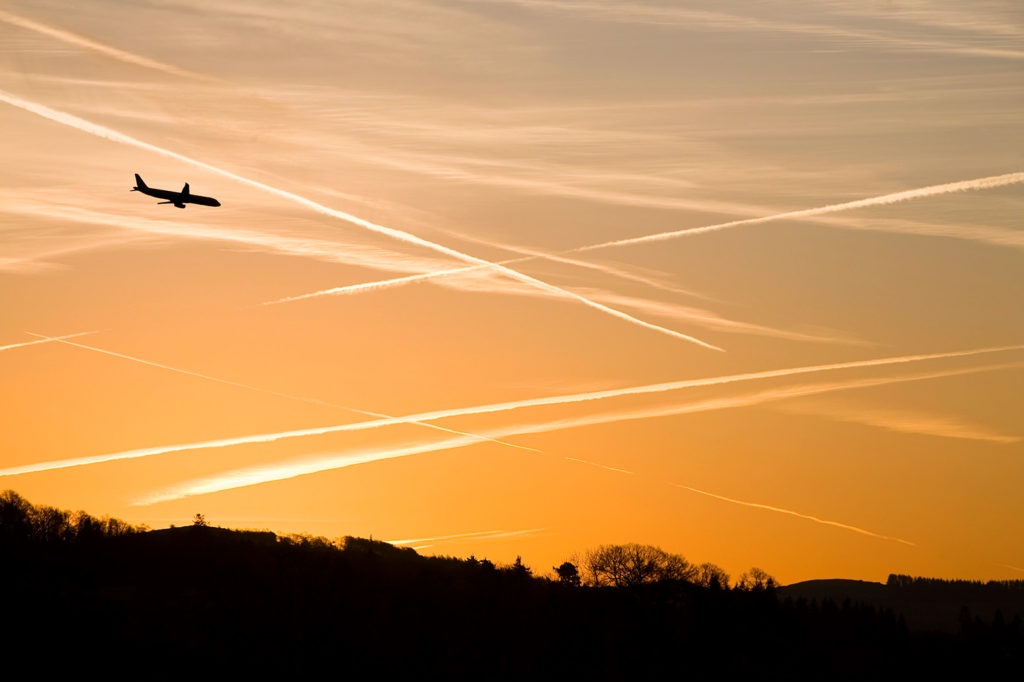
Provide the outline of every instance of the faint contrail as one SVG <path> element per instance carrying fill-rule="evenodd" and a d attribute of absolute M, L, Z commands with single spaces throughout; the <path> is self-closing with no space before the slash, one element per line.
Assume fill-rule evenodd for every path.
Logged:
<path fill-rule="evenodd" d="M 26 331 L 29 335 L 41 337 L 42 340 L 29 343 L 42 343 L 53 341 L 83 349 L 89 350 L 159 368 L 231 386 L 316 405 L 340 409 L 368 416 L 389 419 L 396 418 L 389 415 L 281 392 L 254 386 L 179 368 L 100 348 L 62 340 L 71 337 L 50 337 Z M 449 428 L 416 420 L 409 423 L 440 431 L 471 437 L 515 448 L 539 452 L 537 449 Z M 77 336 L 82 334 L 70 335 Z"/>
<path fill-rule="evenodd" d="M 107 45 L 74 33 L 0 10 L 0 20 L 19 27 L 38 32 L 71 44 L 95 51 L 123 62 L 160 71 L 167 74 L 182 77 L 210 81 L 216 81 L 212 77 L 151 59 Z"/>
<path fill-rule="evenodd" d="M 400 417 L 386 418 L 362 422 L 226 438 L 189 443 L 151 447 L 100 455 L 50 461 L 0 469 L 0 476 L 16 475 L 162 454 L 200 449 L 269 442 L 290 438 L 372 429 L 416 421 L 430 421 L 444 418 L 502 412 L 522 408 L 584 402 L 609 398 L 665 392 L 683 389 L 838 370 L 893 365 L 1024 349 L 1024 345 L 1009 346 L 942 353 L 904 356 L 774 370 L 699 379 L 693 379 L 592 392 L 506 402 L 479 406 L 427 412 Z"/>
<path fill-rule="evenodd" d="M 535 258 L 557 258 L 567 254 L 584 252 L 620 246 L 665 240 L 748 225 L 791 219 L 807 218 L 865 207 L 891 204 L 921 198 L 951 193 L 986 189 L 1024 182 L 1024 172 L 1013 173 L 929 186 L 852 201 L 752 218 L 741 219 L 697 227 L 664 232 L 643 236 L 610 241 L 579 247 L 554 254 L 536 254 L 527 258 L 518 259 L 514 262 L 523 262 Z M 334 288 L 281 299 L 272 303 L 297 300 L 326 295 L 340 295 L 401 286 L 409 283 L 483 270 L 483 266 L 449 270 L 442 270 L 416 275 Z M 572 260 L 578 266 L 582 261 Z"/>
<path fill-rule="evenodd" d="M 579 294 L 553 285 L 498 263 L 493 263 L 425 239 L 399 229 L 382 225 L 339 210 L 333 209 L 303 196 L 259 182 L 192 158 L 140 140 L 73 115 L 23 99 L 0 89 L 0 100 L 40 116 L 108 140 L 137 147 L 184 162 L 267 192 L 299 204 L 322 214 L 362 227 L 378 234 L 444 254 L 461 261 L 490 269 L 522 282 L 565 298 L 569 298 L 619 319 L 719 352 L 723 349 L 689 335 L 645 321 L 618 310 L 591 300 Z"/>
<path fill-rule="evenodd" d="M 37 340 L 12 344 L 3 346 L 0 346 L 0 351 L 8 350 L 16 348 L 64 340 L 65 339 L 73 338 L 98 333 L 95 331 L 88 332 L 83 332 L 55 337 L 44 337 Z M 30 334 L 33 336 L 42 336 L 40 335 Z"/>
<path fill-rule="evenodd" d="M 669 485 L 733 504 L 751 507 L 793 516 L 818 523 L 832 526 L 869 536 L 881 539 L 893 541 L 911 546 L 917 546 L 916 543 L 896 537 L 879 534 L 859 527 L 830 520 L 775 506 L 745 501 L 720 495 L 677 483 L 669 483 Z"/>

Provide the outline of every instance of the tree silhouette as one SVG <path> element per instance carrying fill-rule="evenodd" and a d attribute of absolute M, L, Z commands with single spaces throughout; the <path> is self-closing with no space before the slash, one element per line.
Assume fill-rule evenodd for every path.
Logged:
<path fill-rule="evenodd" d="M 584 566 L 588 583 L 597 586 L 614 586 L 619 587 L 671 580 L 691 580 L 694 575 L 694 567 L 681 555 L 671 554 L 656 546 L 632 543 L 623 545 L 603 545 L 587 553 L 584 559 Z"/>
<path fill-rule="evenodd" d="M 200 513 L 196 513 L 193 519 L 193 526 L 200 527 L 204 527 L 209 526 L 207 522 L 204 515 Z"/>
<path fill-rule="evenodd" d="M 523 564 L 521 556 L 517 555 L 515 561 L 509 569 L 513 575 L 522 578 L 530 577 L 533 574 L 530 568 Z"/>
<path fill-rule="evenodd" d="M 576 587 L 581 585 L 581 580 L 578 569 L 573 563 L 567 561 L 553 569 L 558 577 L 558 582 L 564 585 Z"/>
<path fill-rule="evenodd" d="M 761 591 L 773 589 L 777 586 L 777 581 L 765 571 L 756 567 L 754 567 L 740 575 L 736 585 L 737 589 L 748 591 Z"/>
<path fill-rule="evenodd" d="M 729 575 L 720 567 L 714 564 L 705 562 L 695 567 L 694 571 L 693 582 L 704 587 L 716 589 L 723 589 L 728 588 L 729 582 Z"/>

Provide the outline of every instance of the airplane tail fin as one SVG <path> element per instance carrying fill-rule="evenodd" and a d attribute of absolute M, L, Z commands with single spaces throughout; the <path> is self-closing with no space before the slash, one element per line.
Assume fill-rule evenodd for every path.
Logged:
<path fill-rule="evenodd" d="M 136 185 L 136 189 L 148 188 L 147 186 L 140 176 L 137 172 L 135 175 Z"/>
<path fill-rule="evenodd" d="M 189 183 L 185 183 L 181 193 L 183 195 L 188 195 L 190 191 L 189 188 Z"/>

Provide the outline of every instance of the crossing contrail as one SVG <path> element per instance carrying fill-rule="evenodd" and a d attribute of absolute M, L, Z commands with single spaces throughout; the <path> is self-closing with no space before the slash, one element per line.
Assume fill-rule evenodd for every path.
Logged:
<path fill-rule="evenodd" d="M 97 333 L 95 330 L 88 332 L 83 332 L 55 337 L 43 337 L 37 340 L 0 346 L 0 351 L 8 350 L 28 346 L 52 342 L 61 341 L 68 339 Z M 29 333 L 33 336 L 43 336 L 33 334 Z"/>
<path fill-rule="evenodd" d="M 515 261 L 521 262 L 535 258 L 555 257 L 621 246 L 667 240 L 748 225 L 760 224 L 788 219 L 801 219 L 867 207 L 887 205 L 922 198 L 946 194 L 987 189 L 1016 184 L 1024 183 L 1024 171 L 929 186 L 852 201 L 752 218 L 740 219 L 720 223 L 592 244 L 552 254 L 537 255 Z M 329 289 L 286 298 L 276 302 L 292 301 L 326 295 L 348 294 L 400 286 L 410 283 L 478 271 L 485 268 L 478 267 L 453 270 L 442 270 L 405 277 L 395 278 Z"/>
<path fill-rule="evenodd" d="M 108 140 L 150 151 L 203 169 L 286 199 L 319 213 L 366 229 L 402 242 L 422 247 L 470 264 L 490 269 L 522 282 L 565 298 L 572 299 L 589 307 L 630 323 L 709 349 L 719 351 L 723 349 L 694 337 L 638 318 L 590 299 L 579 294 L 553 285 L 498 263 L 494 263 L 422 238 L 399 229 L 381 225 L 346 212 L 331 208 L 302 196 L 234 173 L 170 150 L 157 146 L 64 112 L 24 99 L 0 89 L 0 100 L 50 120 Z"/>
<path fill-rule="evenodd" d="M 662 383 L 605 390 L 419 413 L 402 417 L 392 417 L 353 423 L 233 437 L 181 444 L 158 446 L 106 454 L 50 461 L 0 469 L 0 476 L 10 476 L 185 451 L 257 443 L 265 443 L 292 438 L 373 429 L 412 422 L 431 421 L 445 418 L 510 411 L 515 409 L 584 402 L 619 397 L 658 393 L 684 389 L 841 370 L 895 365 L 1018 350 L 1024 350 L 1024 344 L 952 352 L 912 355 L 791 368 Z M 479 436 L 470 436 L 475 442 L 479 441 Z"/>
<path fill-rule="evenodd" d="M 474 444 L 473 439 L 457 438 L 425 444 L 362 449 L 355 452 L 323 453 L 296 460 L 229 471 L 190 481 L 155 492 L 134 502 L 135 506 L 143 506 L 272 482 L 373 462 L 466 447 Z M 1021 367 L 1021 362 L 975 368 L 964 368 L 893 377 L 887 377 L 820 384 L 806 384 L 755 392 L 733 397 L 704 400 L 650 409 L 645 408 L 557 421 L 503 427 L 490 432 L 493 437 L 538 433 L 636 419 L 685 414 L 748 406 L 836 391 L 923 380 L 1012 367 Z M 782 507 L 737 499 L 678 483 L 659 481 L 672 486 L 729 503 L 792 516 L 868 536 L 914 546 L 911 541 Z M 567 460 L 598 467 L 617 473 L 631 475 L 636 472 L 570 457 L 563 457 Z"/>
<path fill-rule="evenodd" d="M 733 396 L 653 408 L 645 408 L 546 422 L 502 427 L 489 432 L 494 437 L 540 433 L 631 420 L 686 414 L 757 405 L 769 402 L 803 397 L 830 392 L 916 381 L 1024 366 L 1021 362 L 977 367 L 935 371 L 895 377 L 872 378 L 820 384 L 803 384 Z M 294 478 L 300 476 L 384 460 L 467 447 L 479 441 L 465 438 L 457 438 L 437 442 L 396 447 L 392 446 L 341 453 L 324 453 L 296 460 L 229 471 L 190 481 L 158 491 L 136 501 L 133 505 L 142 506 Z M 783 514 L 877 538 L 917 546 L 911 541 L 773 505 L 745 501 L 673 482 L 665 482 L 672 486 L 730 503 Z M 566 456 L 566 460 L 599 467 L 616 473 L 632 475 L 636 472 Z"/>
<path fill-rule="evenodd" d="M 342 405 L 267 389 L 208 375 L 159 363 L 93 346 L 76 343 L 64 340 L 81 334 L 59 337 L 50 337 L 26 331 L 30 335 L 40 337 L 41 340 L 22 345 L 52 341 L 124 359 L 190 376 L 231 386 L 315 405 L 345 410 L 367 416 L 389 419 L 395 418 L 385 414 Z M 479 440 L 488 441 L 515 448 L 538 452 L 537 449 L 437 425 L 420 421 L 410 421 L 409 423 L 436 430 L 475 438 Z"/>

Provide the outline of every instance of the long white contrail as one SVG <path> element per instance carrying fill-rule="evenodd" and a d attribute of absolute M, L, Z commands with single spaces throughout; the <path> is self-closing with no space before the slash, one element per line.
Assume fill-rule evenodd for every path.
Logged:
<path fill-rule="evenodd" d="M 502 412 L 515 409 L 584 402 L 626 396 L 659 393 L 683 389 L 850 369 L 897 365 L 939 359 L 944 359 L 1018 350 L 1024 350 L 1024 344 L 951 352 L 900 356 L 870 360 L 845 362 L 678 381 L 575 394 L 539 398 L 454 409 L 433 411 L 404 416 L 353 423 L 233 437 L 189 443 L 159 446 L 85 457 L 56 460 L 0 469 L 0 476 L 9 476 L 192 450 L 257 443 L 273 442 L 284 439 L 372 429 L 417 421 L 431 421 L 444 418 Z"/>
<path fill-rule="evenodd" d="M 339 409 L 368 416 L 386 419 L 395 419 L 390 415 L 356 408 L 311 398 L 304 397 L 233 381 L 159 363 L 93 346 L 76 343 L 64 340 L 81 334 L 59 337 L 50 337 L 26 331 L 30 335 L 40 337 L 41 340 L 29 343 L 43 343 L 51 341 L 116 357 L 190 376 L 231 386 L 315 405 Z M 488 441 L 515 448 L 538 452 L 537 449 L 433 424 L 416 420 L 409 423 L 444 432 L 475 438 L 481 441 Z"/>
<path fill-rule="evenodd" d="M 420 543 L 429 542 L 433 544 L 470 539 L 500 539 L 524 535 L 540 533 L 549 530 L 549 526 L 512 531 L 496 530 L 454 534 L 409 539 L 383 540 L 389 544 L 396 545 L 420 545 L 419 549 L 425 546 Z"/>
<path fill-rule="evenodd" d="M 540 433 L 617 422 L 752 406 L 770 402 L 804 397 L 830 392 L 880 386 L 1024 366 L 1020 362 L 1014 363 L 936 371 L 893 377 L 871 378 L 821 384 L 803 384 L 733 396 L 653 408 L 645 408 L 546 422 L 502 427 L 489 433 L 496 437 Z M 234 470 L 182 483 L 151 494 L 132 503 L 142 506 L 256 485 L 367 463 L 465 447 L 475 444 L 471 439 L 457 438 L 432 443 L 396 447 L 392 446 L 342 453 L 324 453 L 292 461 Z M 855 526 L 772 505 L 741 500 L 673 482 L 667 482 L 673 486 L 730 503 L 788 515 L 873 537 L 915 546 L 913 542 L 897 537 L 885 535 Z M 631 475 L 635 472 L 566 456 L 564 459 L 606 469 L 618 473 Z"/>
<path fill-rule="evenodd" d="M 699 234 L 746 225 L 750 225 L 789 219 L 799 219 L 868 207 L 888 205 L 916 199 L 954 193 L 995 188 L 1010 185 L 1024 183 L 1024 171 L 929 186 L 862 199 L 806 209 L 797 210 L 761 217 L 736 220 L 699 227 L 656 233 L 649 235 L 605 242 L 577 248 L 569 252 L 582 252 L 620 246 L 652 242 Z"/>
<path fill-rule="evenodd" d="M 1009 185 L 1024 183 L 1024 171 L 934 185 L 852 201 L 752 218 L 734 220 L 720 223 L 592 244 L 552 254 L 537 255 L 515 261 L 522 262 L 531 258 L 558 257 L 563 255 L 628 245 L 659 241 L 700 234 L 737 227 L 791 219 L 802 219 L 867 207 L 885 205 L 938 195 L 987 189 Z M 483 270 L 483 266 L 453 270 L 440 270 L 429 273 L 333 288 L 281 299 L 272 303 L 291 301 L 327 295 L 342 295 L 401 286 L 411 283 Z M 578 265 L 581 261 L 572 261 Z"/>
<path fill-rule="evenodd" d="M 88 332 L 83 332 L 55 337 L 43 337 L 37 340 L 0 346 L 0 351 L 8 350 L 22 347 L 59 341 L 97 333 L 95 330 Z M 33 336 L 42 336 L 40 335 L 30 334 Z"/>
<path fill-rule="evenodd" d="M 519 281 L 582 304 L 638 326 L 645 328 L 716 351 L 723 349 L 689 335 L 646 321 L 520 272 L 499 263 L 494 263 L 422 238 L 405 231 L 375 223 L 346 212 L 331 208 L 307 198 L 228 171 L 212 165 L 146 142 L 67 113 L 24 99 L 0 89 L 0 100 L 17 107 L 53 121 L 108 140 L 141 148 L 209 171 L 286 199 L 320 213 L 406 243 L 416 245 L 451 257 L 466 263 L 491 269 Z"/>
<path fill-rule="evenodd" d="M 0 20 L 18 27 L 34 31 L 83 48 L 88 49 L 123 62 L 159 71 L 170 75 L 207 81 L 216 81 L 212 77 L 155 60 L 110 46 L 72 32 L 4 11 L 0 9 Z"/>

